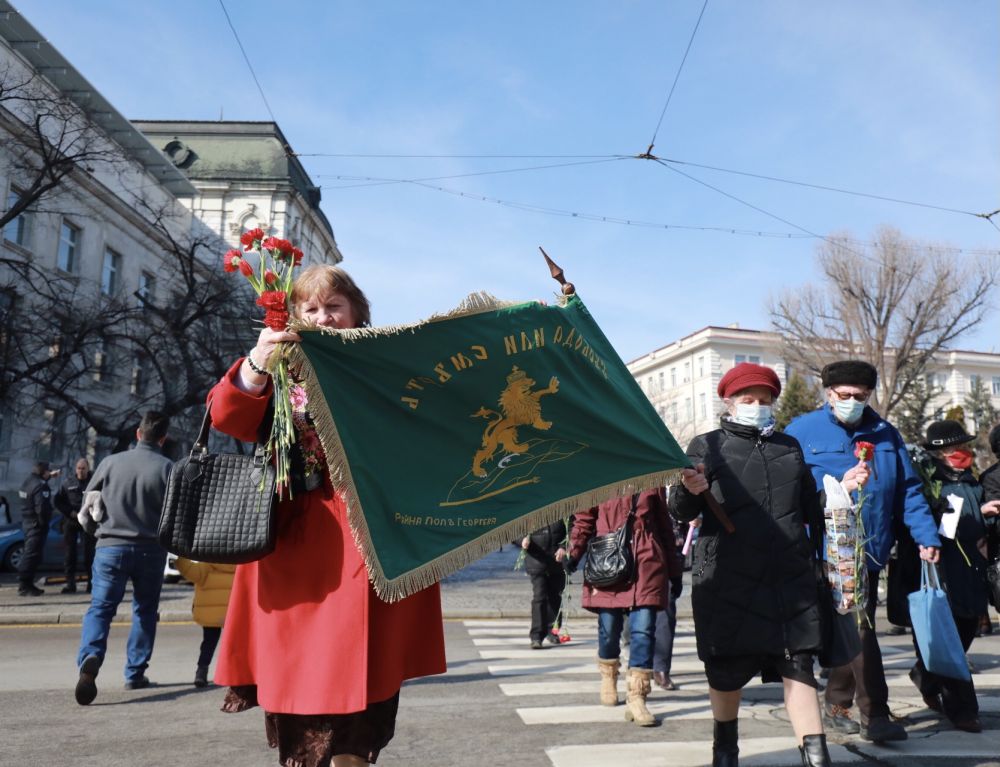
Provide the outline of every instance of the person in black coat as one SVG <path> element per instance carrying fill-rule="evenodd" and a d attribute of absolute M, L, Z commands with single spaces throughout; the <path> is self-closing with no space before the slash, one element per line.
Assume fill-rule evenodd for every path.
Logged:
<path fill-rule="evenodd" d="M 737 720 L 742 688 L 759 673 L 765 682 L 783 681 L 786 707 L 806 765 L 830 765 L 813 671 L 813 657 L 822 644 L 818 598 L 820 536 L 810 542 L 806 526 L 817 532 L 823 530 L 823 515 L 813 476 L 795 439 L 775 431 L 772 404 L 782 386 L 771 368 L 743 362 L 723 375 L 717 390 L 727 409 L 717 430 L 697 436 L 686 450 L 695 469 L 683 469 L 681 483 L 671 488 L 669 510 L 679 521 L 690 521 L 701 514 L 703 522 L 692 560 L 692 597 L 698 655 L 705 665 L 714 722 L 713 767 L 736 767 L 738 744 Z M 728 534 L 700 496 L 708 490 L 724 507 L 736 530 Z"/>
<path fill-rule="evenodd" d="M 28 597 L 40 596 L 45 592 L 34 585 L 35 575 L 43 555 L 46 536 L 52 513 L 51 497 L 52 493 L 47 479 L 59 472 L 50 472 L 48 461 L 37 462 L 29 477 L 22 484 L 19 493 L 22 503 L 21 520 L 24 533 L 24 542 L 21 560 L 18 567 L 19 575 L 18 595 Z"/>
<path fill-rule="evenodd" d="M 66 582 L 61 593 L 73 593 L 77 592 L 76 581 L 76 571 L 78 559 L 78 541 L 82 542 L 85 568 L 88 578 L 87 593 L 91 592 L 92 588 L 89 580 L 93 563 L 96 544 L 96 538 L 86 533 L 76 517 L 82 506 L 83 493 L 91 474 L 90 465 L 86 458 L 80 457 L 74 466 L 74 475 L 64 480 L 53 499 L 53 506 L 63 517 L 63 537 L 66 548 L 64 562 L 64 571 Z"/>
<path fill-rule="evenodd" d="M 984 495 L 984 501 L 1000 500 L 1000 459 L 981 473 L 979 479 Z M 991 429 L 988 436 L 989 445 L 995 457 L 1000 458 L 1000 423 Z"/>
<path fill-rule="evenodd" d="M 559 520 L 526 536 L 520 544 L 525 553 L 525 569 L 531 580 L 532 589 L 530 641 L 532 649 L 543 649 L 545 639 L 554 644 L 561 643 L 558 634 L 562 597 L 566 581 L 566 576 L 563 562 L 566 556 L 567 527 L 565 521 Z"/>

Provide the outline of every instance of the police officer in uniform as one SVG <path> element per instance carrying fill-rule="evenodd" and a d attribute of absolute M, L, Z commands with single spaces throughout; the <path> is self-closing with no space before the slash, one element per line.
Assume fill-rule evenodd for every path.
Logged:
<path fill-rule="evenodd" d="M 92 568 L 97 538 L 86 533 L 76 517 L 82 505 L 84 491 L 91 475 L 90 465 L 86 458 L 80 457 L 75 465 L 74 475 L 67 478 L 55 494 L 52 505 L 63 517 L 63 536 L 66 547 L 64 570 L 66 581 L 61 593 L 73 593 L 77 592 L 76 581 L 76 572 L 78 557 L 78 539 L 83 543 L 85 569 L 88 576 L 87 593 L 91 592 L 89 577 Z"/>
<path fill-rule="evenodd" d="M 32 472 L 20 488 L 19 495 L 22 500 L 22 526 L 25 538 L 21 560 L 19 564 L 19 581 L 18 596 L 35 597 L 42 595 L 44 591 L 34 585 L 35 574 L 41 561 L 48 527 L 51 520 L 52 506 L 52 492 L 48 482 L 50 476 L 49 463 L 43 461 L 36 464 Z"/>

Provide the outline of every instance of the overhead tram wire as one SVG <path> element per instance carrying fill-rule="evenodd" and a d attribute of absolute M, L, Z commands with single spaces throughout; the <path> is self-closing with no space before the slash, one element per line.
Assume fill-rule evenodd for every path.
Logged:
<path fill-rule="evenodd" d="M 665 103 L 653 134 L 652 138 L 646 151 L 646 156 L 651 154 L 661 125 L 682 71 L 704 14 L 709 0 L 705 0 L 693 30 L 687 46 L 666 99 Z"/>
<path fill-rule="evenodd" d="M 226 8 L 223 0 L 219 0 L 220 5 L 237 44 L 263 101 L 272 122 L 277 123 L 277 121 L 258 78 L 237 31 Z M 286 152 L 289 151 L 286 147 Z"/>
<path fill-rule="evenodd" d="M 628 154 L 561 154 L 381 154 L 359 153 L 326 153 L 318 152 L 314 153 L 292 152 L 296 157 L 306 157 L 356 159 L 622 159 L 634 157 Z"/>

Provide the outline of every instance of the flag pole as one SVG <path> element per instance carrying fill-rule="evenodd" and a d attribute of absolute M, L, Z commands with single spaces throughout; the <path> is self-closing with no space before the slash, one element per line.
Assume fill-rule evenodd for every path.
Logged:
<path fill-rule="evenodd" d="M 735 527 L 720 503 L 707 489 L 701 495 L 709 509 L 728 534 L 735 531 Z M 552 260 L 543 248 L 539 246 L 540 251 L 545 259 L 552 277 L 560 284 L 563 295 L 568 296 L 575 294 L 575 286 L 571 283 L 566 281 L 563 269 Z"/>

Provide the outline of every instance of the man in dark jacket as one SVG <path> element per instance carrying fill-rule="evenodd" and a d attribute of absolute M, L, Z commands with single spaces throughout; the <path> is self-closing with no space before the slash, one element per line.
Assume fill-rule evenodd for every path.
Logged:
<path fill-rule="evenodd" d="M 73 476 L 64 481 L 55 495 L 53 501 L 54 508 L 63 516 L 63 536 L 66 547 L 64 566 L 66 584 L 60 592 L 65 593 L 73 593 L 77 592 L 76 581 L 76 569 L 78 561 L 78 540 L 82 541 L 85 566 L 88 577 L 87 593 L 91 593 L 92 587 L 89 580 L 93 562 L 96 539 L 84 531 L 77 518 L 82 504 L 84 490 L 90 478 L 90 465 L 86 458 L 81 457 L 76 463 Z"/>
<path fill-rule="evenodd" d="M 867 404 L 877 382 L 877 370 L 865 361 L 845 360 L 827 364 L 820 373 L 828 402 L 821 408 L 795 418 L 785 431 L 798 440 L 819 489 L 826 474 L 841 480 L 850 492 L 864 486 L 864 501 L 860 508 L 867 540 L 865 546 L 869 586 L 862 605 L 869 616 L 859 624 L 863 650 L 851 664 L 831 670 L 825 693 L 824 721 L 826 729 L 845 734 L 860 733 L 862 738 L 876 742 L 903 740 L 908 736 L 901 724 L 890 719 L 887 683 L 875 629 L 875 614 L 879 573 L 887 563 L 895 537 L 893 529 L 904 523 L 919 547 L 920 557 L 936 563 L 940 544 L 937 528 L 921 489 L 921 484 L 899 432 Z M 874 445 L 871 459 L 860 462 L 855 455 L 859 441 Z M 855 695 L 861 716 L 860 725 L 849 716 Z"/>
<path fill-rule="evenodd" d="M 992 428 L 988 435 L 988 439 L 991 450 L 998 461 L 982 472 L 979 479 L 984 495 L 984 501 L 1000 500 L 1000 423 Z"/>
<path fill-rule="evenodd" d="M 49 462 L 42 461 L 37 463 L 19 490 L 19 495 L 22 501 L 22 526 L 24 533 L 24 542 L 21 560 L 18 567 L 19 575 L 18 596 L 33 597 L 42 595 L 44 591 L 34 585 L 35 575 L 43 555 L 46 536 L 52 513 L 51 497 L 52 495 L 48 480 L 55 472 L 49 472 Z"/>
<path fill-rule="evenodd" d="M 525 569 L 531 580 L 532 590 L 530 640 L 532 649 L 543 649 L 545 639 L 554 644 L 560 644 L 557 624 L 561 609 L 562 596 L 566 581 L 566 577 L 563 562 L 566 556 L 567 529 L 564 520 L 559 520 L 532 533 L 523 539 L 521 545 L 525 553 Z"/>
<path fill-rule="evenodd" d="M 125 688 L 130 690 L 148 687 L 150 682 L 144 674 L 152 654 L 166 553 L 158 544 L 157 531 L 171 463 L 159 450 L 168 435 L 169 419 L 155 410 L 144 414 L 136 433 L 138 442 L 134 449 L 109 456 L 101 462 L 84 491 L 100 491 L 105 514 L 97 530 L 97 545 L 92 573 L 93 601 L 84 617 L 77 663 L 80 671 L 74 695 L 80 705 L 89 705 L 97 695 L 96 677 L 105 656 L 110 625 L 130 580 L 133 588 L 133 619 L 127 645 L 127 659 L 125 667 Z"/>

